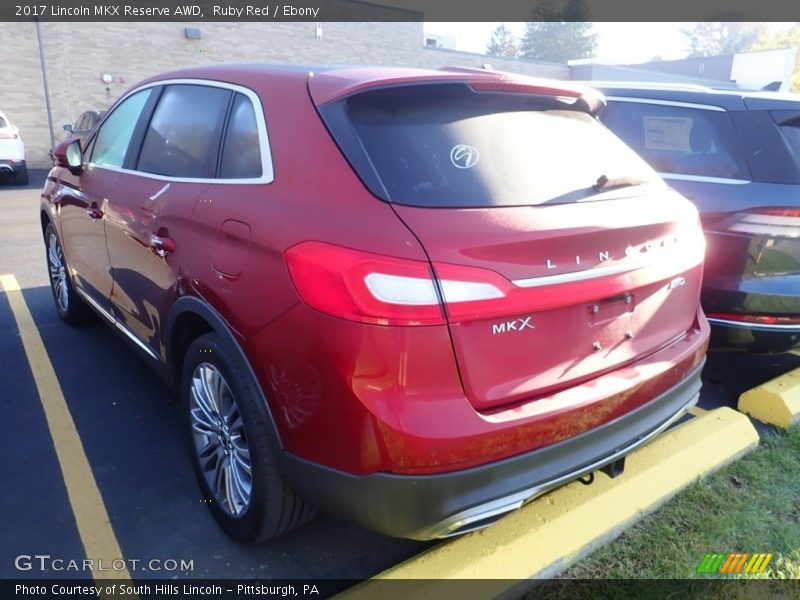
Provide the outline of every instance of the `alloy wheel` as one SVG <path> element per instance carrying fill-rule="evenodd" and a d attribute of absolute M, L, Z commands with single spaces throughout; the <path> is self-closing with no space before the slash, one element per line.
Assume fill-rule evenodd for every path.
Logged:
<path fill-rule="evenodd" d="M 252 495 L 252 466 L 242 418 L 236 401 L 222 373 L 213 364 L 201 363 L 194 370 L 190 385 L 189 410 L 194 446 L 202 471 L 218 505 L 228 514 L 235 517 L 242 515 L 249 506 Z"/>
<path fill-rule="evenodd" d="M 48 240 L 48 250 L 47 254 L 49 271 L 51 284 L 59 309 L 63 312 L 67 312 L 69 308 L 69 290 L 66 269 L 63 252 L 59 242 L 55 234 L 51 233 Z"/>

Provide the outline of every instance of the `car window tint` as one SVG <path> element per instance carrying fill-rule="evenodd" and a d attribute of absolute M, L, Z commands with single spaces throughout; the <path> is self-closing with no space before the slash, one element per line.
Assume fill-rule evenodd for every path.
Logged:
<path fill-rule="evenodd" d="M 146 89 L 132 95 L 121 103 L 106 120 L 96 136 L 91 154 L 91 162 L 100 165 L 115 167 L 121 167 L 123 163 L 136 125 L 141 115 L 144 106 L 151 93 L 152 89 Z"/>
<path fill-rule="evenodd" d="M 796 184 L 798 172 L 800 172 L 800 110 L 779 110 L 770 112 L 772 118 L 776 124 L 780 135 L 783 139 L 785 150 L 793 164 L 790 168 L 784 170 L 784 176 L 788 170 L 794 176 L 791 182 Z"/>
<path fill-rule="evenodd" d="M 602 121 L 616 134 L 643 157 L 657 172 L 748 180 L 750 177 L 749 171 L 742 156 L 729 118 L 726 112 L 672 106 L 620 101 L 610 101 L 600 116 Z"/>
<path fill-rule="evenodd" d="M 6 121 L 4 118 L 0 117 L 0 128 L 4 128 L 8 126 Z"/>
<path fill-rule="evenodd" d="M 327 106 L 322 115 L 345 155 L 374 194 L 388 201 L 417 206 L 454 207 L 514 206 L 577 202 L 597 194 L 593 186 L 602 175 L 610 179 L 628 178 L 649 182 L 659 181 L 652 169 L 608 130 L 582 111 L 568 109 L 570 105 L 554 97 L 542 98 L 537 95 L 476 92 L 464 84 L 437 84 L 371 90 Z"/>
<path fill-rule="evenodd" d="M 242 178 L 259 178 L 262 174 L 262 161 L 256 117 L 254 108 L 249 98 L 243 94 L 236 94 L 229 120 L 224 142 L 220 174 L 221 178 L 237 179 Z"/>
<path fill-rule="evenodd" d="M 168 176 L 194 178 L 213 178 L 215 170 L 221 133 L 231 92 L 221 88 L 197 85 L 172 85 L 164 90 L 144 138 L 137 169 L 141 171 Z"/>

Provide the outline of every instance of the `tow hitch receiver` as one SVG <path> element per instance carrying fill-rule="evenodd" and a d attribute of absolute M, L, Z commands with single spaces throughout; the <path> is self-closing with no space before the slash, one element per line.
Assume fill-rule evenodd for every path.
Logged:
<path fill-rule="evenodd" d="M 625 456 L 617 460 L 606 465 L 598 469 L 603 472 L 611 478 L 615 478 L 623 473 L 625 468 Z"/>

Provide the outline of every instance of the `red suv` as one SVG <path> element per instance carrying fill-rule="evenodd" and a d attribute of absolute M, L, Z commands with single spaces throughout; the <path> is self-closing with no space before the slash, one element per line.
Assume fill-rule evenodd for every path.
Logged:
<path fill-rule="evenodd" d="M 357 68 L 315 69 L 240 65 L 185 70 L 154 77 L 133 88 L 110 109 L 84 146 L 72 139 L 59 145 L 43 194 L 41 220 L 56 307 L 64 320 L 75 321 L 90 307 L 126 337 L 180 391 L 197 479 L 221 527 L 240 540 L 262 540 L 285 533 L 311 516 L 314 506 L 386 534 L 422 539 L 450 536 L 487 525 L 545 490 L 600 468 L 616 475 L 626 454 L 678 419 L 697 399 L 709 327 L 698 306 L 704 244 L 696 210 L 595 119 L 603 97 L 568 85 L 491 72 L 454 69 L 437 71 Z"/>

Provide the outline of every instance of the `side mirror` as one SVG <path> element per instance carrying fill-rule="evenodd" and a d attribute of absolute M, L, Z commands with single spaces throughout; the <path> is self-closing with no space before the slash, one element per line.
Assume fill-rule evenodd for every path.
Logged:
<path fill-rule="evenodd" d="M 70 133 L 74 132 L 73 131 L 73 126 L 71 123 L 67 123 L 62 126 L 63 131 Z"/>
<path fill-rule="evenodd" d="M 83 167 L 80 143 L 79 138 L 70 138 L 57 145 L 53 150 L 53 155 L 56 165 L 68 169 L 73 175 L 78 175 L 83 171 Z"/>

